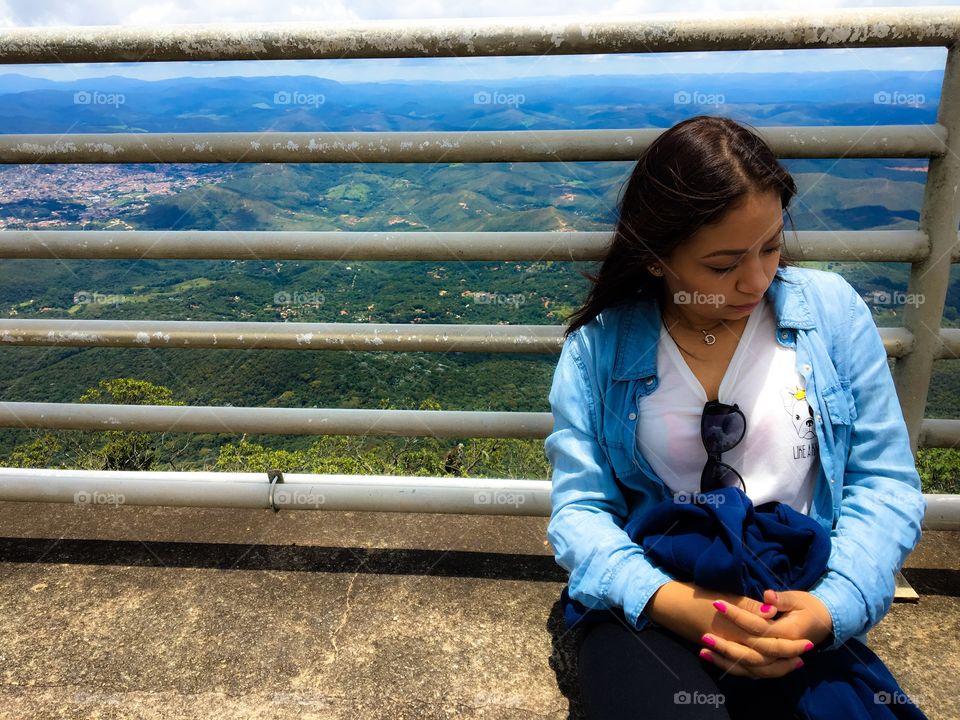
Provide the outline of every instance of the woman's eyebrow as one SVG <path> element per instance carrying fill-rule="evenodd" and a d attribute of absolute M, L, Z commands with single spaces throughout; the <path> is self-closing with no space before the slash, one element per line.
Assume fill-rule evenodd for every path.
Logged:
<path fill-rule="evenodd" d="M 702 257 L 701 259 L 705 259 L 719 255 L 742 255 L 747 252 L 743 250 L 731 250 L 720 250 L 712 252 Z M 774 235 L 769 238 L 766 242 L 775 239 L 784 228 L 784 224 L 781 225 Z"/>

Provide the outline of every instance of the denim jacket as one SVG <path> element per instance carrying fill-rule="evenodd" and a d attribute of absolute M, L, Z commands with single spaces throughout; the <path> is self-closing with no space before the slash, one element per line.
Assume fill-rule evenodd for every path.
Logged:
<path fill-rule="evenodd" d="M 796 369 L 805 378 L 807 399 L 813 410 L 821 463 L 809 512 L 831 535 L 831 550 L 825 574 L 808 590 L 825 604 L 833 620 L 833 635 L 822 647 L 835 650 L 852 636 L 866 642 L 866 632 L 888 612 L 895 592 L 895 575 L 920 538 L 926 503 L 884 346 L 868 305 L 840 274 L 807 268 L 780 267 L 766 293 L 777 318 L 777 342 L 796 351 Z M 604 310 L 565 339 L 549 395 L 555 425 L 543 445 L 552 467 L 551 512 L 547 533 L 558 564 L 569 572 L 569 596 L 589 607 L 618 607 L 638 630 L 650 620 L 642 612 L 653 593 L 672 578 L 653 563 L 622 529 L 629 520 L 672 494 L 639 451 L 636 428 L 644 397 L 656 391 L 658 384 L 656 362 L 661 312 L 656 298 L 639 298 Z"/>

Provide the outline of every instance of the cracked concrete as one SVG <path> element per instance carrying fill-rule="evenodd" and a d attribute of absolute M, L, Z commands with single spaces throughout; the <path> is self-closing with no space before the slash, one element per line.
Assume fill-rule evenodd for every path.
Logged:
<path fill-rule="evenodd" d="M 224 510 L 187 508 L 103 507 L 11 502 L 0 506 L 0 718 L 350 718 L 518 718 L 579 718 L 572 636 L 563 629 L 557 598 L 566 579 L 545 539 L 546 518 L 531 517 L 313 511 Z M 919 603 L 897 602 L 868 640 L 930 718 L 960 718 L 952 674 L 960 665 L 960 532 L 927 532 L 903 573 L 921 596 Z"/>

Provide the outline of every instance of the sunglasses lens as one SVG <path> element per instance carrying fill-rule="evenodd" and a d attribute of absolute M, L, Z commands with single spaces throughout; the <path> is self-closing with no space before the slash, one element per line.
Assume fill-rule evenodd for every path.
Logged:
<path fill-rule="evenodd" d="M 745 484 L 737 471 L 725 463 L 710 459 L 705 466 L 701 478 L 701 492 L 707 492 L 727 487 L 740 487 L 745 491 Z"/>
<path fill-rule="evenodd" d="M 745 419 L 742 413 L 737 409 L 727 405 L 719 404 L 715 406 L 705 408 L 701 421 L 701 429 L 704 445 L 708 453 L 714 455 L 729 451 L 741 441 L 745 433 Z"/>

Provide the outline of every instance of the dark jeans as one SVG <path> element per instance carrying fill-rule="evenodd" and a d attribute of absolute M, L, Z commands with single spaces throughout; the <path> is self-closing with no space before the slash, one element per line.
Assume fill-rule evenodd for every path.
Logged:
<path fill-rule="evenodd" d="M 748 678 L 727 673 L 699 657 L 700 645 L 692 643 L 663 627 L 648 625 L 638 632 L 623 621 L 611 618 L 583 630 L 579 642 L 578 656 L 579 680 L 584 711 L 590 720 L 693 719 L 778 720 L 798 717 L 768 680 Z"/>

